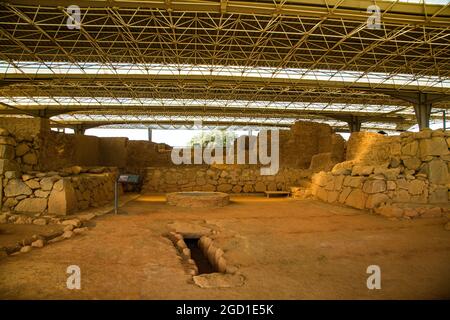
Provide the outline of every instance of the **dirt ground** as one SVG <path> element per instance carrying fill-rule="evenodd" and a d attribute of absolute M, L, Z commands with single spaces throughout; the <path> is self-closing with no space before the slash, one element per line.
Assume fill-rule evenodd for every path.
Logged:
<path fill-rule="evenodd" d="M 450 298 L 450 232 L 443 229 L 445 219 L 422 219 L 406 221 L 394 221 L 362 211 L 330 205 L 312 200 L 303 201 L 280 198 L 268 199 L 256 196 L 234 196 L 229 206 L 217 209 L 190 209 L 166 206 L 162 195 L 147 195 L 130 202 L 123 207 L 120 215 L 105 215 L 95 220 L 95 226 L 83 235 L 22 254 L 0 259 L 0 298 L 5 299 L 411 299 L 415 298 L 434 299 Z M 173 244 L 163 234 L 169 230 L 167 225 L 174 222 L 185 222 L 209 227 L 217 231 L 216 242 L 224 250 L 227 261 L 239 267 L 239 272 L 246 278 L 243 286 L 231 288 L 201 288 L 196 286 L 180 262 Z M 369 265 L 378 265 L 381 269 L 381 290 L 369 290 L 366 285 L 367 276 L 366 270 Z M 81 290 L 69 290 L 66 286 L 68 265 L 78 265 L 81 269 Z"/>

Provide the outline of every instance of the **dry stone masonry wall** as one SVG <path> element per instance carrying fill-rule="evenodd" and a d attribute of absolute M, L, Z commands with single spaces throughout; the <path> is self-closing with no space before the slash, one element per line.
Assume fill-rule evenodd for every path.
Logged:
<path fill-rule="evenodd" d="M 277 175 L 269 176 L 264 176 L 260 175 L 260 168 L 256 165 L 225 165 L 197 166 L 193 165 L 189 166 L 147 168 L 146 180 L 144 181 L 143 192 L 165 192 L 188 191 L 214 191 L 230 193 L 248 193 L 281 190 L 286 190 L 291 186 L 300 184 L 310 176 L 310 170 L 290 168 L 280 168 Z"/>
<path fill-rule="evenodd" d="M 440 130 L 425 130 L 417 133 L 406 132 L 397 137 L 387 137 L 374 134 L 358 133 L 350 138 L 347 157 L 348 161 L 336 164 L 331 171 L 316 173 L 312 178 L 311 194 L 321 200 L 331 203 L 339 203 L 360 209 L 372 209 L 376 212 L 384 215 L 397 217 L 438 216 L 448 211 L 449 196 L 450 172 L 450 132 Z"/>

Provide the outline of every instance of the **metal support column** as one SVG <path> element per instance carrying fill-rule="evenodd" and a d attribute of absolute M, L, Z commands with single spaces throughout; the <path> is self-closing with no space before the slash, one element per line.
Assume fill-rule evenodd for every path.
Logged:
<path fill-rule="evenodd" d="M 351 132 L 358 132 L 361 130 L 361 126 L 362 122 L 360 118 L 357 116 L 351 116 L 350 120 L 347 121 L 350 131 Z"/>
<path fill-rule="evenodd" d="M 418 125 L 419 125 L 419 129 L 422 130 L 426 128 L 429 128 L 430 122 L 430 117 L 432 108 L 432 104 L 428 101 L 428 97 L 426 93 L 418 93 L 418 97 L 417 102 L 414 106 L 414 109 Z"/>
<path fill-rule="evenodd" d="M 152 139 L 152 129 L 150 128 L 148 128 L 148 141 L 150 141 L 151 143 Z"/>

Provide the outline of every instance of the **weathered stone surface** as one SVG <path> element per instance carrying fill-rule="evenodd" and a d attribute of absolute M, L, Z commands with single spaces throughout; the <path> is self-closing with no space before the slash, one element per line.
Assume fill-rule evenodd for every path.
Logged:
<path fill-rule="evenodd" d="M 245 193 L 249 193 L 254 191 L 253 186 L 250 184 L 245 184 L 243 188 L 243 192 Z"/>
<path fill-rule="evenodd" d="M 75 234 L 79 234 L 83 233 L 89 229 L 86 227 L 82 227 L 84 228 L 77 228 L 73 229 L 73 233 Z"/>
<path fill-rule="evenodd" d="M 8 171 L 20 171 L 20 167 L 17 163 L 16 161 L 7 159 L 0 159 L 0 175 L 3 174 Z"/>
<path fill-rule="evenodd" d="M 16 144 L 15 140 L 11 137 L 5 136 L 0 136 L 0 145 L 8 145 L 15 146 Z"/>
<path fill-rule="evenodd" d="M 14 147 L 9 145 L 0 145 L 0 159 L 7 159 L 11 160 L 14 159 L 15 154 L 14 149 Z"/>
<path fill-rule="evenodd" d="M 262 192 L 266 191 L 266 185 L 262 182 L 257 182 L 255 185 L 255 191 L 258 192 Z"/>
<path fill-rule="evenodd" d="M 397 190 L 394 194 L 394 201 L 397 202 L 403 203 L 410 202 L 411 198 L 411 197 L 407 190 L 400 189 L 402 190 Z"/>
<path fill-rule="evenodd" d="M 435 189 L 431 191 L 429 197 L 429 202 L 432 203 L 448 203 L 449 199 L 448 198 L 448 188 L 446 187 L 436 187 L 438 188 L 433 188 Z"/>
<path fill-rule="evenodd" d="M 400 168 L 393 168 L 387 169 L 389 168 L 383 168 L 379 167 L 374 170 L 374 174 L 378 174 L 382 175 L 388 180 L 396 180 L 398 176 L 400 173 Z"/>
<path fill-rule="evenodd" d="M 26 253 L 31 251 L 32 249 L 33 248 L 29 245 L 27 246 L 23 246 L 20 250 L 21 253 Z"/>
<path fill-rule="evenodd" d="M 218 186 L 217 187 L 217 191 L 220 192 L 230 192 L 232 190 L 233 186 L 230 184 L 222 184 Z"/>
<path fill-rule="evenodd" d="M 338 163 L 334 166 L 332 170 L 331 169 L 332 174 L 337 175 L 350 175 L 352 171 L 352 168 L 354 164 L 354 161 L 343 161 L 345 162 Z"/>
<path fill-rule="evenodd" d="M 417 179 L 408 182 L 408 192 L 412 195 L 419 195 L 423 193 L 426 186 L 425 182 L 421 180 L 417 180 Z"/>
<path fill-rule="evenodd" d="M 242 191 L 242 187 L 239 185 L 235 185 L 234 187 L 233 185 L 232 192 L 235 193 L 240 193 Z"/>
<path fill-rule="evenodd" d="M 386 191 L 386 182 L 383 180 L 368 180 L 364 183 L 363 187 L 363 191 L 370 194 L 383 192 Z"/>
<path fill-rule="evenodd" d="M 64 231 L 64 232 L 61 237 L 66 239 L 71 238 L 74 234 L 74 232 L 72 231 Z"/>
<path fill-rule="evenodd" d="M 21 143 L 16 146 L 16 151 L 15 151 L 17 156 L 22 156 L 26 154 L 30 149 L 28 145 L 25 143 Z"/>
<path fill-rule="evenodd" d="M 411 142 L 406 144 L 401 148 L 401 152 L 403 155 L 410 156 L 416 156 L 418 152 L 418 150 L 419 144 L 417 140 L 415 140 Z"/>
<path fill-rule="evenodd" d="M 22 157 L 24 163 L 30 165 L 35 165 L 39 162 L 38 161 L 36 154 L 34 152 L 30 152 L 28 153 Z"/>
<path fill-rule="evenodd" d="M 8 130 L 4 128 L 0 128 L 0 136 L 9 136 L 10 134 L 10 132 Z"/>
<path fill-rule="evenodd" d="M 20 177 L 20 172 L 14 171 L 6 171 L 4 174 L 6 179 L 16 179 Z"/>
<path fill-rule="evenodd" d="M 443 161 L 438 159 L 435 159 L 426 164 L 426 170 L 430 183 L 439 184 L 445 184 L 449 183 L 449 177 L 448 168 L 447 164 Z"/>
<path fill-rule="evenodd" d="M 415 170 L 419 169 L 422 163 L 422 162 L 419 158 L 413 157 L 409 157 L 411 158 L 405 158 L 404 157 L 403 162 L 406 168 L 413 170 Z"/>
<path fill-rule="evenodd" d="M 63 183 L 63 188 L 61 191 L 53 190 L 50 195 L 48 201 L 48 212 L 51 214 L 61 215 L 65 215 L 73 213 L 77 209 L 77 205 L 76 194 L 70 182 L 65 179 Z"/>
<path fill-rule="evenodd" d="M 358 177 L 346 176 L 342 185 L 356 188 L 360 188 L 362 185 L 365 179 L 364 177 Z"/>
<path fill-rule="evenodd" d="M 5 200 L 3 204 L 3 208 L 8 209 L 13 208 L 16 204 L 17 206 L 18 201 L 14 198 L 9 198 Z"/>
<path fill-rule="evenodd" d="M 32 190 L 21 180 L 17 179 L 11 179 L 13 180 L 9 180 L 9 181 L 5 188 L 4 193 L 5 191 L 5 196 L 9 197 L 13 197 L 23 195 L 30 195 L 32 194 Z"/>
<path fill-rule="evenodd" d="M 358 189 L 353 189 L 345 201 L 345 204 L 352 207 L 360 209 L 363 209 L 365 206 L 365 204 L 367 196 L 364 192 Z"/>
<path fill-rule="evenodd" d="M 40 188 L 40 184 L 39 181 L 33 180 L 28 180 L 24 182 L 26 183 L 25 184 L 32 189 L 38 189 Z"/>
<path fill-rule="evenodd" d="M 47 220 L 43 218 L 37 218 L 39 219 L 34 219 L 33 222 L 33 224 L 38 225 L 45 225 L 47 224 Z"/>
<path fill-rule="evenodd" d="M 327 193 L 327 202 L 332 203 L 336 202 L 338 199 L 340 193 L 336 191 L 331 191 Z"/>
<path fill-rule="evenodd" d="M 344 187 L 344 188 L 340 194 L 338 200 L 341 203 L 345 203 L 346 200 L 349 194 L 351 193 L 352 189 L 353 188 L 348 187 Z"/>
<path fill-rule="evenodd" d="M 440 156 L 445 155 L 449 153 L 448 148 L 446 141 L 443 137 L 432 137 L 434 138 L 420 140 L 420 155 L 421 157 L 430 156 Z"/>
<path fill-rule="evenodd" d="M 31 243 L 32 248 L 33 247 L 40 248 L 44 247 L 45 243 L 44 240 L 40 239 L 37 240 Z"/>
<path fill-rule="evenodd" d="M 395 190 L 396 188 L 396 182 L 392 181 L 389 181 L 389 179 L 386 183 L 387 187 L 387 190 Z"/>
<path fill-rule="evenodd" d="M 47 200 L 43 198 L 27 198 L 22 200 L 21 200 L 15 208 L 15 211 L 20 212 L 26 212 L 39 213 L 44 212 L 47 206 Z"/>
<path fill-rule="evenodd" d="M 49 196 L 50 192 L 51 191 L 43 191 L 39 189 L 34 192 L 34 195 L 39 198 L 47 198 Z"/>
<path fill-rule="evenodd" d="M 379 206 L 389 200 L 389 198 L 386 194 L 380 193 L 377 193 L 369 195 L 366 201 L 366 208 L 370 208 L 369 209 L 378 207 Z"/>
<path fill-rule="evenodd" d="M 313 172 L 328 171 L 332 170 L 337 161 L 333 159 L 333 156 L 331 152 L 326 152 L 328 153 L 320 153 L 312 156 L 310 165 L 309 169 Z"/>
<path fill-rule="evenodd" d="M 42 179 L 41 179 L 40 183 L 42 191 L 51 191 L 54 183 L 57 179 L 56 179 L 52 177 L 46 177 Z"/>
<path fill-rule="evenodd" d="M 353 167 L 351 175 L 354 176 L 367 176 L 373 173 L 374 167 L 375 166 L 358 165 L 353 166 Z"/>

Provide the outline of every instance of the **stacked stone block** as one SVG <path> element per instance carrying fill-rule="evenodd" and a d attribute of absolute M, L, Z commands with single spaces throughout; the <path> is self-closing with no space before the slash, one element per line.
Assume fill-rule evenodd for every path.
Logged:
<path fill-rule="evenodd" d="M 311 193 L 319 199 L 331 203 L 339 203 L 360 209 L 375 209 L 375 212 L 384 213 L 390 210 L 376 209 L 382 207 L 389 207 L 395 204 L 399 208 L 405 208 L 412 204 L 422 208 L 448 208 L 449 198 L 448 188 L 450 183 L 449 171 L 450 167 L 450 132 L 440 130 L 426 130 L 416 133 L 403 133 L 398 137 L 384 137 L 367 148 L 371 149 L 365 154 L 361 150 L 361 155 L 355 159 L 336 164 L 330 172 L 323 171 L 312 176 Z M 405 210 L 394 215 L 415 215 Z M 420 209 L 415 214 L 420 215 Z"/>

